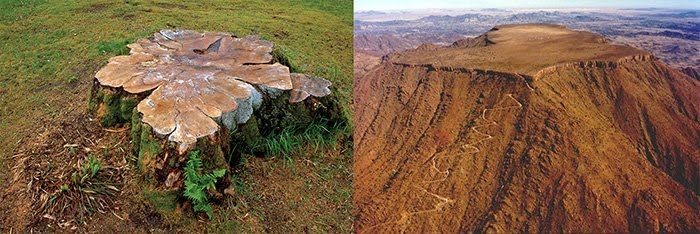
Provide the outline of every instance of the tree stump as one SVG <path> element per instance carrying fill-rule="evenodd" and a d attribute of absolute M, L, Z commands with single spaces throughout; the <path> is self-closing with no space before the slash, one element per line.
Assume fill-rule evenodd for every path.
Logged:
<path fill-rule="evenodd" d="M 130 123 L 133 147 L 140 173 L 157 187 L 182 188 L 183 167 L 188 159 L 185 155 L 194 150 L 200 151 L 204 170 L 229 169 L 229 161 L 235 150 L 262 153 L 256 145 L 265 137 L 276 134 L 290 124 L 307 124 L 316 119 L 327 119 L 331 123 L 345 120 L 335 99 L 330 94 L 330 82 L 324 79 L 290 72 L 289 67 L 275 61 L 272 55 L 273 43 L 254 36 L 239 38 L 229 33 L 211 32 L 202 33 L 186 30 L 163 30 L 147 38 L 138 40 L 127 47 L 131 49 L 129 55 L 113 57 L 95 76 L 88 107 L 105 127 Z"/>

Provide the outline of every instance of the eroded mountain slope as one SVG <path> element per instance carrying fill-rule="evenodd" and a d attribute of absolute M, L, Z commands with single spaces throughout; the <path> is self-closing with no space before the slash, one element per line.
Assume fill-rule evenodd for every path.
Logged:
<path fill-rule="evenodd" d="M 511 25 L 499 27 L 479 37 L 492 43 L 462 43 L 469 46 L 425 47 L 388 56 L 378 67 L 357 78 L 355 84 L 355 102 L 358 107 L 355 116 L 355 228 L 359 233 L 385 231 L 427 232 L 486 231 L 698 231 L 700 216 L 699 178 L 700 152 L 700 82 L 670 68 L 647 53 L 633 48 L 609 45 L 599 35 L 548 25 Z"/>

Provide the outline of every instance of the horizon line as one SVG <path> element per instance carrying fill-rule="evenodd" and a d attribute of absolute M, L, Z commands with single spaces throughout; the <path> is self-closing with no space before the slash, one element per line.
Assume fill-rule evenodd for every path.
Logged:
<path fill-rule="evenodd" d="M 609 7 L 601 6 L 593 7 L 595 6 L 587 7 L 575 7 L 571 6 L 569 7 L 506 7 L 502 8 L 486 7 L 478 8 L 480 7 L 452 8 L 407 8 L 385 9 L 376 9 L 358 10 L 354 10 L 353 13 L 374 11 L 388 13 L 388 12 L 407 11 L 435 10 L 482 10 L 487 9 L 504 10 L 519 9 L 517 10 L 530 9 L 534 9 L 532 10 L 541 9 L 611 9 L 624 10 L 647 9 L 655 9 L 678 10 L 700 10 L 700 8 L 674 7 Z"/>

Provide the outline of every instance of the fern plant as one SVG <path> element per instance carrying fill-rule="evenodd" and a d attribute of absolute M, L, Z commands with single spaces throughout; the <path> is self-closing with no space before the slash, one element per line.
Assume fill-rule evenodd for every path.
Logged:
<path fill-rule="evenodd" d="M 189 154 L 189 159 L 185 168 L 185 188 L 184 195 L 193 202 L 193 207 L 195 212 L 200 211 L 204 212 L 211 218 L 213 215 L 213 211 L 211 206 L 209 203 L 209 198 L 206 192 L 209 189 L 213 189 L 218 178 L 223 177 L 225 173 L 225 169 L 214 170 L 212 173 L 200 174 L 202 162 L 199 156 L 199 151 L 194 151 Z"/>

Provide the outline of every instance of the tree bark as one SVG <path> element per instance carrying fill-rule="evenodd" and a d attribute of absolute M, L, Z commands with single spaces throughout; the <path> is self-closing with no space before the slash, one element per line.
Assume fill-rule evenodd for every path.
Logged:
<path fill-rule="evenodd" d="M 130 125 L 133 150 L 139 174 L 156 188 L 179 189 L 183 187 L 183 169 L 188 159 L 187 154 L 195 150 L 200 152 L 204 173 L 223 168 L 229 171 L 232 164 L 237 162 L 241 153 L 265 155 L 264 140 L 277 134 L 289 126 L 303 127 L 323 118 L 329 124 L 346 121 L 337 102 L 330 94 L 330 82 L 324 79 L 300 74 L 290 73 L 287 67 L 274 61 L 270 53 L 273 44 L 254 37 L 238 38 L 226 33 L 199 33 L 192 31 L 162 31 L 147 39 L 141 39 L 127 46 L 132 49 L 130 55 L 115 57 L 97 73 L 90 94 L 88 109 L 104 127 Z M 216 187 L 221 191 L 230 184 L 227 176 Z"/>

